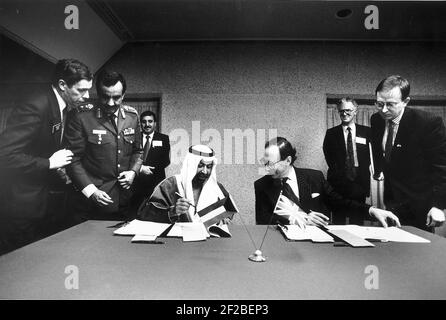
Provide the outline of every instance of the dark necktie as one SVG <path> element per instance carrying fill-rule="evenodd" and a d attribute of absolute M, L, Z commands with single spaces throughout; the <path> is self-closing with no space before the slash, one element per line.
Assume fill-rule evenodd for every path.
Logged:
<path fill-rule="evenodd" d="M 346 164 L 345 162 L 346 170 L 346 177 L 351 181 L 355 180 L 356 174 L 356 173 L 354 161 L 354 156 L 353 145 L 351 129 L 350 127 L 347 127 L 348 132 L 347 139 L 347 147 Z"/>
<path fill-rule="evenodd" d="M 388 122 L 388 133 L 386 142 L 385 147 L 385 160 L 388 162 L 390 162 L 391 158 L 391 154 L 393 142 L 394 130 L 394 124 L 390 119 Z"/>
<path fill-rule="evenodd" d="M 287 180 L 290 178 L 283 178 L 282 181 L 282 194 L 292 201 L 297 205 L 300 207 L 301 207 L 301 205 L 298 197 L 296 196 L 291 187 L 287 182 Z"/>
<path fill-rule="evenodd" d="M 68 106 L 66 106 L 62 111 L 61 127 L 60 138 L 61 143 L 62 143 L 64 131 L 65 129 L 66 121 L 68 110 Z"/>
<path fill-rule="evenodd" d="M 148 135 L 146 135 L 146 142 L 144 146 L 143 157 L 143 161 L 145 161 L 147 157 L 149 149 L 150 149 L 150 143 L 151 145 L 150 136 Z"/>

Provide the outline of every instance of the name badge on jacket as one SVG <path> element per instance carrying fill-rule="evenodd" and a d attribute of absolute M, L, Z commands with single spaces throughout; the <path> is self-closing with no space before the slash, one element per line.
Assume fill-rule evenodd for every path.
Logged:
<path fill-rule="evenodd" d="M 362 144 L 365 145 L 366 143 L 366 139 L 362 137 L 356 137 L 356 143 Z"/>
<path fill-rule="evenodd" d="M 152 143 L 152 147 L 162 147 L 162 141 L 158 140 L 153 140 Z"/>
<path fill-rule="evenodd" d="M 62 125 L 59 121 L 59 123 L 53 125 L 52 128 L 52 134 L 53 134 L 59 131 L 60 129 L 61 131 L 61 127 Z"/>

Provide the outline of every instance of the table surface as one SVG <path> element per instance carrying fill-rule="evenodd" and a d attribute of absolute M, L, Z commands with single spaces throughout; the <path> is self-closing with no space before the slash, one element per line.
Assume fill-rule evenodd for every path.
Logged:
<path fill-rule="evenodd" d="M 346 246 L 336 246 L 332 243 L 288 242 L 275 227 L 270 227 L 262 250 L 269 260 L 263 263 L 255 263 L 247 260 L 254 248 L 243 226 L 230 225 L 232 238 L 211 238 L 206 241 L 185 243 L 179 238 L 161 238 L 164 244 L 130 243 L 131 237 L 113 235 L 113 221 L 89 221 L 0 257 L 0 299 L 202 299 L 206 300 L 227 299 L 260 299 L 264 300 L 289 299 L 446 299 L 446 278 L 445 274 L 446 254 L 446 239 L 411 227 L 403 227 L 408 231 L 431 240 L 429 244 L 390 243 L 375 243 L 375 248 L 354 248 Z M 368 265 L 376 266 L 379 272 L 378 289 L 366 289 L 369 275 L 365 270 Z M 66 289 L 65 281 L 74 274 L 66 271 L 67 266 L 77 266 L 79 289 Z M 256 243 L 260 243 L 266 226 L 247 226 Z"/>

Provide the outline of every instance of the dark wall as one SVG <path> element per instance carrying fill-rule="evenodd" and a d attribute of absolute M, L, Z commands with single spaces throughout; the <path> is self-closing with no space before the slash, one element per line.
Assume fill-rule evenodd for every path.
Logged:
<path fill-rule="evenodd" d="M 49 83 L 54 64 L 41 57 L 28 49 L 3 35 L 0 35 L 0 99 L 0 108 L 7 108 L 12 106 L 14 101 L 32 92 Z"/>

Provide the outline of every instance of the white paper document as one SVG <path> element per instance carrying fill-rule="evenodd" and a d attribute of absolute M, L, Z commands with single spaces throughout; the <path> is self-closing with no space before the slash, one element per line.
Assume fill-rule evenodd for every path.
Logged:
<path fill-rule="evenodd" d="M 156 241 L 157 236 L 155 235 L 136 235 L 132 238 L 131 242 L 152 242 Z"/>
<path fill-rule="evenodd" d="M 209 233 L 208 233 L 206 228 L 203 223 L 185 223 L 181 226 L 182 230 L 182 234 L 183 240 L 184 242 L 195 241 L 200 241 L 205 240 L 209 237 Z"/>
<path fill-rule="evenodd" d="M 182 222 L 176 223 L 174 225 L 167 235 L 169 237 L 181 237 L 185 242 L 194 241 L 200 241 L 205 240 L 210 237 L 209 233 L 203 223 L 199 222 Z"/>
<path fill-rule="evenodd" d="M 408 232 L 396 227 L 382 228 L 384 227 L 373 227 L 353 225 L 332 225 L 328 226 L 328 230 L 344 230 L 364 239 L 386 241 L 398 242 L 413 243 L 430 243 L 430 241 L 426 239 Z"/>
<path fill-rule="evenodd" d="M 213 225 L 208 228 L 208 233 L 213 237 L 218 237 L 216 238 L 225 237 L 230 237 L 232 236 L 229 230 L 229 228 L 227 224 L 222 224 L 220 225 Z"/>
<path fill-rule="evenodd" d="M 119 235 L 145 235 L 158 236 L 162 234 L 171 224 L 163 223 L 159 223 L 148 221 L 143 221 L 135 219 L 130 222 L 126 225 L 114 231 L 114 234 Z"/>
<path fill-rule="evenodd" d="M 307 226 L 303 229 L 296 225 L 287 225 L 285 226 L 279 225 L 280 230 L 284 233 L 285 237 L 289 240 L 295 241 L 306 240 L 310 240 L 314 242 L 334 242 L 334 238 L 319 228 L 315 226 Z"/>

